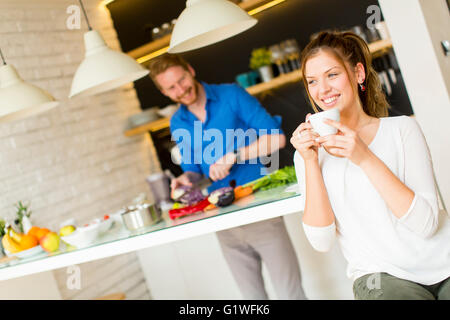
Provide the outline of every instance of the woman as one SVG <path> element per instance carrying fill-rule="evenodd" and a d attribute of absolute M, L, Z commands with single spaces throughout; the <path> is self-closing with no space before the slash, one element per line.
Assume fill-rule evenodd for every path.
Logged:
<path fill-rule="evenodd" d="M 302 54 L 303 81 L 312 105 L 315 111 L 337 108 L 340 112 L 340 122 L 326 120 L 326 123 L 338 129 L 338 134 L 320 137 L 313 129 L 307 118 L 294 132 L 290 141 L 296 149 L 294 160 L 298 181 L 305 200 L 303 223 L 305 233 L 311 244 L 318 251 L 328 251 L 337 237 L 348 264 L 347 274 L 353 281 L 353 291 L 356 299 L 450 299 L 450 225 L 448 216 L 439 212 L 436 188 L 434 183 L 431 159 L 426 142 L 420 128 L 414 119 L 406 116 L 388 117 L 388 106 L 376 73 L 371 65 L 371 54 L 364 40 L 350 32 L 322 32 L 307 45 Z"/>

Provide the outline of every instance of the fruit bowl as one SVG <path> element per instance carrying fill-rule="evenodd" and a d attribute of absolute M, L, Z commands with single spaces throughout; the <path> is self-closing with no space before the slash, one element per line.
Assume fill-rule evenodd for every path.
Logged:
<path fill-rule="evenodd" d="M 45 253 L 45 252 L 40 245 L 38 245 L 29 249 L 20 251 L 16 253 L 12 253 L 8 252 L 5 248 L 4 250 L 7 256 L 14 256 L 18 258 L 25 258 L 33 256 L 41 253 Z"/>
<path fill-rule="evenodd" d="M 75 231 L 70 234 L 66 236 L 62 236 L 61 239 L 68 244 L 75 247 L 79 248 L 83 247 L 88 246 L 93 243 L 94 243 L 98 236 L 100 229 L 100 223 L 93 223 L 83 227 L 78 227 Z"/>

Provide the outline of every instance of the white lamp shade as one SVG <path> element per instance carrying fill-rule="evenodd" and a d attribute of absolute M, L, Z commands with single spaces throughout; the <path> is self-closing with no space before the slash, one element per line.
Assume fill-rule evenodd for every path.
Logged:
<path fill-rule="evenodd" d="M 170 53 L 176 53 L 188 51 L 209 45 L 231 37 L 248 29 L 255 25 L 258 22 L 237 5 L 226 0 L 187 0 L 186 7 L 178 18 L 172 33 L 170 44 L 168 51 Z"/>
<path fill-rule="evenodd" d="M 0 67 L 0 122 L 12 121 L 21 119 L 46 111 L 55 107 L 59 104 L 49 93 L 35 86 L 24 81 L 20 77 L 14 67 L 10 65 L 4 65 Z"/>
<path fill-rule="evenodd" d="M 97 31 L 93 30 L 84 33 L 84 39 L 86 51 L 84 59 L 78 68 L 74 76 L 69 97 L 80 96 L 87 96 L 96 94 L 119 87 L 127 83 L 134 81 L 147 75 L 150 72 L 144 68 L 129 56 L 121 52 L 110 49 Z"/>

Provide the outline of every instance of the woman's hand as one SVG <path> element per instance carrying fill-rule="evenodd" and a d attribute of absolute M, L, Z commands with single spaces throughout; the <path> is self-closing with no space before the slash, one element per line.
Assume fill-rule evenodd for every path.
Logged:
<path fill-rule="evenodd" d="M 355 164 L 359 166 L 369 156 L 370 152 L 368 147 L 361 139 L 355 131 L 336 121 L 328 119 L 324 119 L 324 123 L 332 126 L 338 129 L 338 134 L 323 136 L 318 139 L 319 144 L 325 148 L 331 155 L 348 158 L 350 160 Z"/>
<path fill-rule="evenodd" d="M 317 133 L 312 130 L 312 126 L 307 120 L 311 114 L 309 112 L 306 116 L 306 121 L 300 124 L 294 132 L 291 137 L 290 142 L 295 148 L 299 153 L 305 161 L 310 160 L 318 160 L 318 149 L 319 145 L 316 139 L 320 137 Z"/>

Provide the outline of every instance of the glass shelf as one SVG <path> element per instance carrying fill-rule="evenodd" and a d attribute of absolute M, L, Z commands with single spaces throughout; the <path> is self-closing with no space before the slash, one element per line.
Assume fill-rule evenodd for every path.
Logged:
<path fill-rule="evenodd" d="M 0 264 L 0 270 L 10 267 L 26 264 L 30 262 L 46 259 L 52 257 L 56 257 L 104 245 L 132 238 L 146 235 L 150 233 L 156 233 L 163 230 L 176 227 L 182 225 L 191 224 L 204 219 L 210 219 L 219 216 L 252 208 L 266 204 L 280 201 L 299 196 L 296 191 L 290 191 L 298 185 L 296 183 L 279 187 L 268 190 L 255 192 L 255 193 L 235 201 L 232 205 L 226 207 L 213 209 L 205 212 L 201 212 L 178 218 L 174 220 L 170 219 L 168 215 L 168 211 L 163 212 L 161 220 L 155 224 L 139 230 L 133 231 L 129 231 L 122 223 L 120 215 L 109 214 L 114 221 L 111 228 L 107 231 L 99 236 L 93 244 L 79 249 L 67 245 L 61 241 L 60 249 L 52 253 L 43 252 L 30 257 L 17 259 Z"/>

